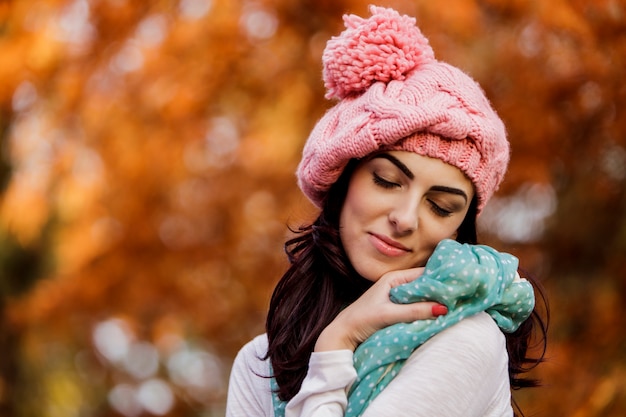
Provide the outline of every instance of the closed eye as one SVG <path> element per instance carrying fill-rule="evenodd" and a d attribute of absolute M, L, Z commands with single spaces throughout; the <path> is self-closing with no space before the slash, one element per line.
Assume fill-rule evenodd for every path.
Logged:
<path fill-rule="evenodd" d="M 387 180 L 383 178 L 376 173 L 373 173 L 373 180 L 375 184 L 383 188 L 388 189 L 394 188 L 399 186 L 399 184 Z"/>
<path fill-rule="evenodd" d="M 430 202 L 431 209 L 435 214 L 441 217 L 447 217 L 451 215 L 452 211 L 443 208 L 436 203 L 432 200 L 428 200 L 429 204 Z"/>

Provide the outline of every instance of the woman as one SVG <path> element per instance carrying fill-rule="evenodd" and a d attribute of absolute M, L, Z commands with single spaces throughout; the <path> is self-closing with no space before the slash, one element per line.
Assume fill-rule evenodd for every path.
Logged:
<path fill-rule="evenodd" d="M 459 69 L 436 60 L 427 40 L 415 25 L 415 20 L 389 9 L 371 7 L 372 17 L 344 16 L 347 30 L 329 41 L 323 56 L 327 97 L 340 99 L 316 125 L 306 144 L 298 171 L 299 187 L 321 210 L 318 218 L 285 245 L 292 265 L 278 283 L 271 301 L 265 335 L 259 336 L 242 348 L 232 368 L 226 416 L 460 416 L 513 416 L 510 390 L 536 384 L 521 377 L 529 365 L 541 361 L 527 357 L 529 339 L 536 326 L 545 333 L 545 327 L 534 309 L 533 287 L 515 273 L 516 259 L 476 244 L 476 219 L 504 176 L 510 155 L 504 127 L 478 85 Z"/>

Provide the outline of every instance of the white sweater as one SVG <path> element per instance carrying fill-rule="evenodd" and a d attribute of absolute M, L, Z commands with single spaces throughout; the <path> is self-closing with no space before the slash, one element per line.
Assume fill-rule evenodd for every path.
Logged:
<path fill-rule="evenodd" d="M 509 417 L 513 415 L 511 404 L 507 354 L 504 335 L 488 314 L 481 313 L 466 319 L 434 336 L 411 355 L 399 373 L 365 411 L 362 417 L 456 417 Z M 346 393 L 357 376 L 353 364 L 353 352 L 346 350 L 324 352 L 313 352 L 309 364 L 309 370 L 300 391 L 289 403 L 286 410 L 286 417 L 342 417 L 347 403 Z M 265 334 L 257 337 L 243 347 L 236 358 L 231 371 L 227 404 L 226 417 L 274 417 L 270 386 L 268 362 L 261 360 L 267 349 L 267 338 Z"/>

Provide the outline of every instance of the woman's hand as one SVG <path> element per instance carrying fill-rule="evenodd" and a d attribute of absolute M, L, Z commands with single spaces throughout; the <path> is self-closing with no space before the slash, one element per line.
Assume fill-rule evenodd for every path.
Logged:
<path fill-rule="evenodd" d="M 321 333 L 315 346 L 315 351 L 323 351 L 347 349 L 354 351 L 357 346 L 378 330 L 393 324 L 425 319 L 431 319 L 447 313 L 447 308 L 435 302 L 423 302 L 407 304 L 396 304 L 391 301 L 389 295 L 392 288 L 414 280 L 422 274 L 424 268 L 414 268 L 405 270 L 392 271 L 385 274 L 369 289 L 353 303 L 340 312 L 337 316 Z"/>

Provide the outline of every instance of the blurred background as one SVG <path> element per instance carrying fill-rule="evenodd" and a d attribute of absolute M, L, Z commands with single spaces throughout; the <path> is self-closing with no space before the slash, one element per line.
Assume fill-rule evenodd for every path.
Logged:
<path fill-rule="evenodd" d="M 342 13 L 368 14 L 366 0 L 2 0 L 0 10 L 0 416 L 30 417 L 115 416 L 223 416 L 228 374 L 236 352 L 247 340 L 262 332 L 271 290 L 287 264 L 282 249 L 289 228 L 309 221 L 315 212 L 296 187 L 294 173 L 307 132 L 331 104 L 324 99 L 320 57 L 326 41 L 343 30 Z M 482 241 L 519 256 L 522 266 L 545 285 L 552 311 L 547 362 L 533 373 L 543 381 L 543 388 L 514 393 L 527 416 L 626 416 L 626 3 L 622 0 L 401 0 L 376 2 L 416 17 L 439 58 L 460 67 L 477 79 L 506 123 L 512 145 L 512 160 L 506 181 L 479 221 Z"/>

